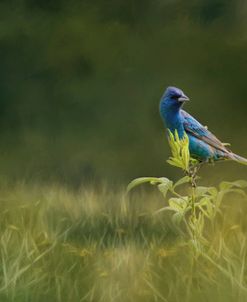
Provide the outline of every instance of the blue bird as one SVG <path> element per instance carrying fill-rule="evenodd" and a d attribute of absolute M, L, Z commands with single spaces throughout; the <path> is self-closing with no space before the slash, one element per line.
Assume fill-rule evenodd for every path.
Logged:
<path fill-rule="evenodd" d="M 160 104 L 160 113 L 163 120 L 166 128 L 168 129 L 174 134 L 176 129 L 180 138 L 184 137 L 184 133 L 188 134 L 189 142 L 189 150 L 192 157 L 197 159 L 201 162 L 210 161 L 216 161 L 226 159 L 234 160 L 243 164 L 247 164 L 247 159 L 246 159 L 234 153 L 226 148 L 226 144 L 222 143 L 218 138 L 207 129 L 207 127 L 202 125 L 194 118 L 188 113 L 182 109 L 183 104 L 190 100 L 184 93 L 181 89 L 174 87 L 168 87 L 165 91 L 161 99 Z"/>

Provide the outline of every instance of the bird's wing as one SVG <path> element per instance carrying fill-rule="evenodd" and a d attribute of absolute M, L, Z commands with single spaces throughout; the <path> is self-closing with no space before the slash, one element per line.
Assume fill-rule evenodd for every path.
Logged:
<path fill-rule="evenodd" d="M 192 135 L 202 141 L 206 143 L 212 147 L 221 151 L 225 153 L 229 153 L 229 151 L 219 139 L 209 131 L 206 127 L 201 124 L 194 118 L 184 110 L 181 110 L 181 114 L 183 118 L 183 123 L 185 131 L 189 134 Z"/>

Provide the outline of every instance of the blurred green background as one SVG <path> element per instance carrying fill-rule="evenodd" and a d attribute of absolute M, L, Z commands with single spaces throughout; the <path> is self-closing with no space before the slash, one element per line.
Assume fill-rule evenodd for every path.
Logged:
<path fill-rule="evenodd" d="M 164 162 L 170 154 L 158 110 L 159 100 L 166 86 L 173 85 L 182 88 L 192 101 L 185 108 L 207 126 L 223 141 L 232 142 L 232 150 L 247 157 L 247 104 L 246 74 L 247 76 L 247 2 L 240 0 L 193 0 L 189 1 L 175 0 L 93 0 L 71 0 L 1 0 L 0 8 L 0 176 L 7 179 L 64 182 L 75 186 L 92 181 L 101 181 L 125 183 L 136 176 L 175 176 L 176 169 L 170 167 Z M 246 167 L 233 163 L 222 163 L 204 169 L 203 174 L 209 174 L 208 182 L 221 177 L 232 179 L 246 175 Z"/>

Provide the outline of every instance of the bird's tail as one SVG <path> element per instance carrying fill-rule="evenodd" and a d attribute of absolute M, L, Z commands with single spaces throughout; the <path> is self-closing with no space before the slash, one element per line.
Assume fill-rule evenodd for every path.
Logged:
<path fill-rule="evenodd" d="M 243 157 L 233 153 L 229 153 L 229 159 L 231 159 L 238 162 L 239 163 L 246 165 L 247 165 L 247 159 Z"/>

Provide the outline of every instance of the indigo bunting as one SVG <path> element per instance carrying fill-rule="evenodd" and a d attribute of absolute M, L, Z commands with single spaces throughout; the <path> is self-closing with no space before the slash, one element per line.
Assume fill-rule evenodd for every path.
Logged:
<path fill-rule="evenodd" d="M 174 134 L 175 130 L 177 130 L 179 137 L 182 138 L 185 132 L 188 136 L 189 140 L 189 149 L 191 157 L 197 159 L 201 162 L 208 161 L 215 161 L 224 159 L 228 159 L 237 161 L 244 164 L 247 164 L 247 159 L 235 154 L 227 148 L 226 149 L 226 144 L 222 143 L 218 138 L 207 129 L 207 127 L 202 125 L 194 118 L 188 113 L 182 109 L 183 104 L 190 100 L 184 93 L 181 89 L 174 87 L 168 87 L 165 91 L 161 99 L 160 104 L 160 113 L 166 127 Z"/>

